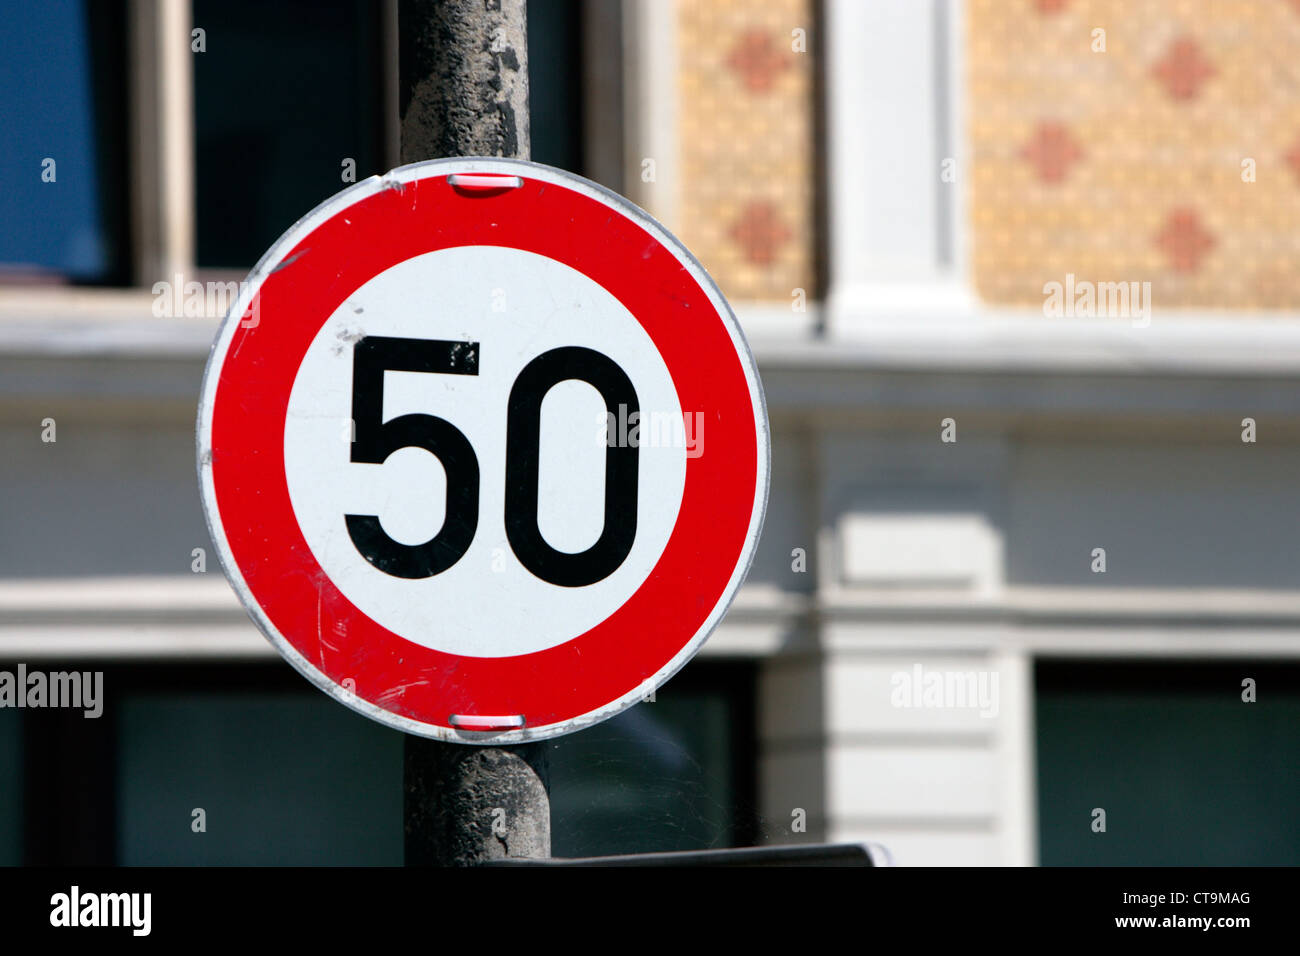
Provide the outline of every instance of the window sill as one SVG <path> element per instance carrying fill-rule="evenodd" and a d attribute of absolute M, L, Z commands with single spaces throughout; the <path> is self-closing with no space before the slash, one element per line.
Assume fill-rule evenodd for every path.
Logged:
<path fill-rule="evenodd" d="M 762 368 L 994 373 L 1049 373 L 1116 375 L 1273 377 L 1300 374 L 1300 313 L 1247 313 L 1202 311 L 1156 312 L 1145 327 L 1129 319 L 1049 318 L 1034 310 L 988 308 L 938 287 L 898 286 L 807 305 L 801 313 L 784 304 L 741 302 L 732 304 Z M 155 317 L 152 294 L 145 289 L 0 289 L 0 355 L 61 357 L 204 358 L 209 350 L 221 317 Z"/>
<path fill-rule="evenodd" d="M 807 314 L 792 314 L 788 307 L 739 303 L 734 306 L 760 364 L 774 367 L 990 373 L 1053 373 L 1112 375 L 1267 377 L 1300 373 L 1300 312 L 1154 311 L 1149 319 L 1045 317 L 1040 310 L 988 307 L 945 283 L 860 286 L 831 296 L 825 304 L 810 304 Z"/>
<path fill-rule="evenodd" d="M 128 358 L 171 357 L 195 357 L 207 355 L 220 320 L 216 317 L 158 317 L 153 314 L 154 295 L 146 289 L 58 288 L 0 289 L 0 355 L 20 355 L 75 358 L 113 356 Z"/>

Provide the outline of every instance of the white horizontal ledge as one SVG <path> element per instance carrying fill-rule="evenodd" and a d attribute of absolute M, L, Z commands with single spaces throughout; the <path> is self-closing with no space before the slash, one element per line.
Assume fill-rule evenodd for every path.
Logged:
<path fill-rule="evenodd" d="M 79 359 L 105 357 L 127 359 L 177 358 L 201 361 L 207 357 L 220 320 L 207 318 L 155 318 L 145 313 L 144 317 L 133 316 L 39 317 L 6 315 L 0 310 L 0 355 Z"/>
<path fill-rule="evenodd" d="M 968 621 L 903 621 L 883 618 L 875 621 L 831 621 L 819 645 L 820 652 L 893 659 L 903 655 L 918 661 L 955 654 L 1002 652 L 1023 654 L 1038 658 L 1190 658 L 1283 660 L 1300 660 L 1300 629 L 1252 625 L 1245 622 L 1172 626 L 1168 622 L 1141 624 L 1094 621 L 1087 624 L 1011 622 L 974 626 Z M 1246 665 L 1242 676 L 1250 676 L 1250 665 Z"/>
<path fill-rule="evenodd" d="M 1035 310 L 988 309 L 940 282 L 932 285 L 901 285 L 833 295 L 829 303 L 736 302 L 732 304 L 761 366 L 779 368 L 1003 372 L 1265 377 L 1300 374 L 1300 313 L 1156 311 L 1146 327 L 1127 319 L 1050 318 Z M 146 290 L 0 290 L 0 356 L 141 358 L 206 359 L 219 324 L 220 317 L 155 317 L 151 311 L 153 296 Z"/>
<path fill-rule="evenodd" d="M 833 291 L 825 303 L 810 305 L 807 314 L 763 304 L 732 303 L 761 363 L 796 367 L 998 372 L 1057 372 L 1116 374 L 1269 376 L 1300 373 L 1300 312 L 1249 312 L 1154 309 L 1148 318 L 1051 317 L 1034 308 L 1002 308 L 983 305 L 961 286 L 946 280 L 927 283 L 866 283 Z"/>
<path fill-rule="evenodd" d="M 1193 588 L 1150 588 L 1009 586 L 994 595 L 978 595 L 971 592 L 840 586 L 824 593 L 814 607 L 817 614 L 829 620 L 939 620 L 1020 623 L 1059 622 L 1063 628 L 1105 622 L 1137 622 L 1220 625 L 1286 625 L 1278 633 L 1300 626 L 1300 591 Z"/>
<path fill-rule="evenodd" d="M 278 652 L 249 622 L 245 627 L 110 625 L 81 624 L 75 625 L 9 627 L 0 622 L 0 660 L 97 659 L 180 660 L 273 660 L 279 657 Z"/>
<path fill-rule="evenodd" d="M 1088 621 L 1105 618 L 1300 622 L 1300 590 L 1168 589 L 1097 587 L 1070 588 L 1011 586 L 994 596 L 975 597 L 967 593 L 914 589 L 860 588 L 838 587 L 819 596 L 786 591 L 767 585 L 748 585 L 741 587 L 724 620 L 737 624 L 795 623 L 810 615 L 870 617 L 958 616 L 983 620 L 997 617 L 1066 618 Z M 245 611 L 219 569 L 204 574 L 105 578 L 0 579 L 0 627 L 8 620 L 44 618 L 50 620 L 101 616 L 111 618 L 189 615 L 204 622 L 220 615 L 237 622 L 245 619 Z"/>
<path fill-rule="evenodd" d="M 1009 319 L 997 318 L 973 319 L 969 322 L 932 322 L 911 327 L 882 320 L 847 329 L 842 325 L 824 338 L 755 335 L 749 340 L 760 365 L 802 369 L 847 369 L 974 373 L 1064 373 L 1082 375 L 1157 375 L 1169 377 L 1279 377 L 1300 374 L 1300 325 L 1281 320 L 1262 321 L 1243 318 L 1169 321 L 1140 331 L 1107 319 L 1094 324 L 1029 316 Z"/>
<path fill-rule="evenodd" d="M 57 657 L 271 658 L 277 654 L 252 622 L 219 570 L 190 576 L 0 580 L 0 658 Z M 807 616 L 808 598 L 768 588 L 742 588 L 723 623 L 701 650 L 706 657 L 764 657 L 788 646 L 790 632 Z"/>
<path fill-rule="evenodd" d="M 220 570 L 185 576 L 134 576 L 91 578 L 0 579 L 0 622 L 8 616 L 39 614 L 59 615 L 132 614 L 144 616 L 179 612 L 209 615 L 214 611 L 243 615 L 242 607 Z"/>

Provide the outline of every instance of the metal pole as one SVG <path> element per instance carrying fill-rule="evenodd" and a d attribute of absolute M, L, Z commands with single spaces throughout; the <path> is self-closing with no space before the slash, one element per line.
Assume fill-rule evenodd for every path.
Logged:
<path fill-rule="evenodd" d="M 401 162 L 409 163 L 427 159 L 470 155 L 530 158 L 526 24 L 526 0 L 398 0 Z M 405 856 L 407 865 L 471 865 L 507 858 L 542 858 L 550 856 L 550 818 L 546 745 L 541 743 L 512 747 L 481 747 L 443 743 L 409 735 L 405 739 L 404 780 Z"/>
<path fill-rule="evenodd" d="M 530 151 L 526 25 L 526 0 L 399 0 L 399 66 L 401 135 L 401 159 L 403 163 L 453 156 L 496 156 L 529 159 Z"/>

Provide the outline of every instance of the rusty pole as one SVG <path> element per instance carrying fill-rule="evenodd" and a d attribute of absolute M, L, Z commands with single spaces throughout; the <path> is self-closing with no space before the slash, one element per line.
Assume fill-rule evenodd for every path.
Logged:
<path fill-rule="evenodd" d="M 526 23 L 526 0 L 398 0 L 401 162 L 458 156 L 530 157 Z M 405 864 L 468 866 L 503 858 L 540 858 L 550 856 L 549 784 L 545 742 L 504 748 L 452 744 L 406 735 L 404 769 Z"/>

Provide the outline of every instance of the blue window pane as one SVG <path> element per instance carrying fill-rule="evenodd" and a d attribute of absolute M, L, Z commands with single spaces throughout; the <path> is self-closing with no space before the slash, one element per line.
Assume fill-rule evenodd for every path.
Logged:
<path fill-rule="evenodd" d="M 121 278 L 124 248 L 124 4 L 61 0 L 33 3 L 8 0 L 0 4 L 5 29 L 0 32 L 0 89 L 4 90 L 0 119 L 4 147 L 0 151 L 0 220 L 0 278 L 117 281 Z"/>

